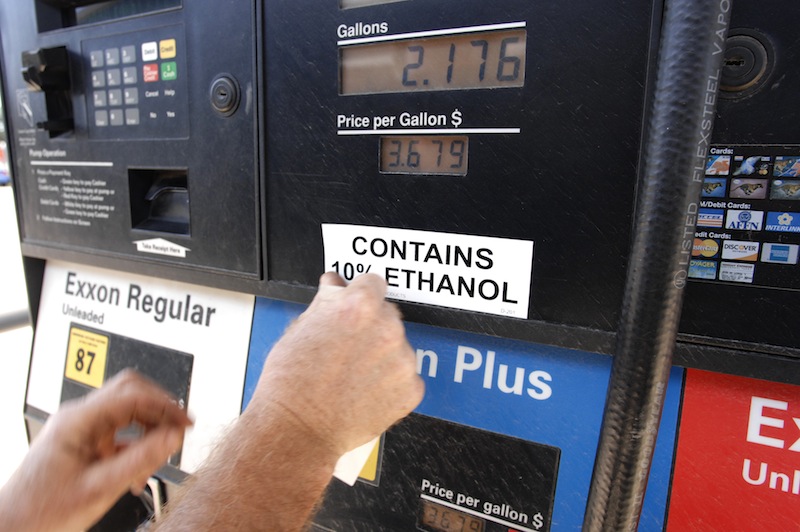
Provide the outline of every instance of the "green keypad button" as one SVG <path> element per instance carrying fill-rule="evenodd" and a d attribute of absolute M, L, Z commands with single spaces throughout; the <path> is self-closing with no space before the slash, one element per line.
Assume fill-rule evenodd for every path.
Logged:
<path fill-rule="evenodd" d="M 161 65 L 161 81 L 171 81 L 177 79 L 177 67 L 176 62 L 162 62 Z"/>

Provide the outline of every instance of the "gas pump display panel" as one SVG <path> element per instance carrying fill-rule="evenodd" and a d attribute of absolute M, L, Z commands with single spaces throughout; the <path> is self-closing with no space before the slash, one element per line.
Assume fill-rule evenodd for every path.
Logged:
<path fill-rule="evenodd" d="M 347 278 L 369 271 L 385 277 L 395 300 L 428 305 L 428 317 L 439 309 L 466 310 L 514 319 L 511 329 L 529 319 L 612 330 L 621 298 L 630 233 L 651 29 L 652 5 L 603 5 L 604 13 L 626 28 L 623 32 L 597 17 L 597 3 L 583 2 L 565 4 L 504 0 L 491 6 L 450 0 L 394 2 L 340 9 L 336 2 L 320 2 L 310 11 L 305 3 L 279 0 L 265 4 L 268 274 L 270 280 L 314 286 L 322 270 L 335 270 Z"/>
<path fill-rule="evenodd" d="M 271 281 L 314 286 L 321 271 L 335 270 L 348 279 L 369 271 L 386 277 L 391 298 L 414 305 L 404 309 L 411 320 L 610 352 L 601 333 L 568 343 L 590 331 L 614 331 L 623 294 L 647 92 L 651 39 L 659 34 L 652 4 L 604 6 L 583 2 L 551 5 L 506 0 L 488 7 L 466 8 L 464 2 L 398 2 L 339 9 L 332 2 L 310 13 L 296 2 L 274 1 L 266 7 L 268 277 Z M 769 316 L 798 302 L 797 206 L 797 146 L 781 144 L 798 140 L 796 121 L 764 122 L 772 95 L 791 96 L 783 83 L 769 91 L 721 94 L 720 130 L 711 141 L 703 197 L 697 201 L 698 228 L 692 253 L 681 331 L 694 341 L 709 338 L 749 342 L 749 349 L 778 351 L 783 355 L 800 344 L 797 328 L 784 327 Z M 788 26 L 763 22 L 771 31 L 766 40 L 785 51 L 797 40 Z M 770 79 L 796 79 L 790 52 L 771 63 Z M 747 27 L 760 17 L 755 4 L 737 8 L 733 27 Z M 755 157 L 764 158 L 769 175 L 748 174 Z M 564 325 L 577 334 L 547 333 L 543 323 Z M 731 159 L 728 175 L 714 165 Z M 758 138 L 771 139 L 775 145 L 755 146 Z M 473 318 L 451 310 L 482 313 Z"/>

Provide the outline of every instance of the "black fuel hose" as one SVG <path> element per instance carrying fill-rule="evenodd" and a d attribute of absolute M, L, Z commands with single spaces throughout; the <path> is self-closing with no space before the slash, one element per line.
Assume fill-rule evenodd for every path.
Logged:
<path fill-rule="evenodd" d="M 712 129 L 731 6 L 730 0 L 666 0 L 657 64 L 657 72 L 639 178 L 632 248 L 603 421 L 583 527 L 584 531 L 631 531 L 637 529 L 656 440 L 671 365 L 698 211 L 698 205 Z"/>

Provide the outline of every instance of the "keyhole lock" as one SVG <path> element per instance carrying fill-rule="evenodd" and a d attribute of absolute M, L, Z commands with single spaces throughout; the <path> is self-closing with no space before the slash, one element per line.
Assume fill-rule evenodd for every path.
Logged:
<path fill-rule="evenodd" d="M 766 80 L 772 66 L 772 54 L 769 48 L 768 40 L 756 35 L 739 34 L 728 37 L 724 59 L 720 86 L 723 97 L 734 98 L 748 96 L 757 90 Z"/>
<path fill-rule="evenodd" d="M 224 116 L 230 116 L 237 110 L 240 99 L 240 92 L 238 84 L 235 79 L 227 75 L 219 75 L 212 83 L 210 91 L 210 102 L 215 111 Z"/>

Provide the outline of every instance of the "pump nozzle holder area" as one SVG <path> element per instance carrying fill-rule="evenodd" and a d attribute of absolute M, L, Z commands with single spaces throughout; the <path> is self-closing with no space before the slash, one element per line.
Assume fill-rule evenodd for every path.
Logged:
<path fill-rule="evenodd" d="M 22 77 L 31 91 L 44 94 L 46 109 L 46 118 L 37 122 L 37 127 L 46 130 L 54 137 L 74 130 L 74 123 L 72 102 L 69 52 L 66 47 L 62 46 L 22 52 Z"/>
<path fill-rule="evenodd" d="M 40 92 L 69 90 L 71 87 L 69 69 L 69 57 L 66 47 L 54 47 L 22 52 L 22 76 L 30 90 Z"/>

